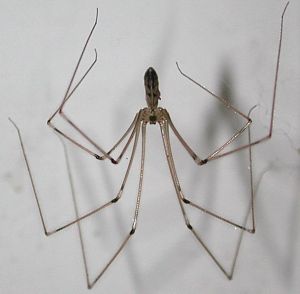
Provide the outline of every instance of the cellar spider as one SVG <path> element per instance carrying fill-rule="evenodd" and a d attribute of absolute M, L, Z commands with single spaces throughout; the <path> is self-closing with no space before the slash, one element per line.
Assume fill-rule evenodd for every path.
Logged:
<path fill-rule="evenodd" d="M 133 146 L 127 168 L 120 189 L 114 198 L 97 208 L 79 217 L 75 201 L 76 219 L 69 222 L 51 231 L 47 229 L 27 156 L 19 128 L 13 120 L 9 119 L 17 130 L 21 147 L 34 194 L 45 235 L 49 236 L 71 226 L 111 205 L 116 204 L 122 196 L 136 151 L 141 132 L 142 145 L 139 180 L 138 189 L 132 225 L 124 240 L 98 275 L 92 282 L 87 278 L 88 288 L 92 288 L 124 248 L 126 244 L 136 231 L 142 190 L 144 171 L 146 136 L 146 126 L 158 124 L 160 128 L 165 154 L 173 183 L 185 224 L 215 263 L 228 279 L 232 278 L 233 272 L 228 273 L 208 248 L 190 222 L 185 206 L 189 205 L 217 219 L 246 232 L 255 233 L 254 204 L 254 198 L 252 174 L 252 168 L 251 147 L 270 139 L 273 131 L 274 112 L 281 50 L 284 16 L 289 2 L 287 2 L 281 16 L 280 32 L 276 63 L 275 76 L 273 91 L 270 123 L 268 133 L 263 137 L 251 142 L 250 126 L 252 122 L 250 115 L 255 106 L 251 108 L 247 115 L 240 111 L 223 98 L 215 94 L 186 74 L 176 61 L 177 68 L 181 75 L 214 97 L 235 115 L 245 120 L 244 125 L 237 131 L 222 145 L 205 157 L 201 157 L 196 154 L 181 135 L 174 125 L 170 115 L 166 109 L 157 106 L 160 98 L 158 74 L 151 66 L 145 71 L 144 80 L 147 107 L 138 111 L 129 127 L 121 137 L 109 151 L 105 151 L 72 121 L 64 112 L 64 108 L 67 102 L 86 77 L 97 61 L 97 53 L 96 49 L 94 60 L 74 87 L 74 80 L 85 51 L 98 21 L 98 8 L 95 21 L 85 43 L 61 104 L 48 120 L 47 124 L 58 134 L 90 155 L 101 161 L 108 159 L 114 164 L 118 164 L 133 140 Z M 169 132 L 171 130 L 197 165 L 202 166 L 213 160 L 219 159 L 247 148 L 249 149 L 249 162 L 251 190 L 250 206 L 251 212 L 251 224 L 249 228 L 244 224 L 239 224 L 211 211 L 188 199 L 183 192 L 178 178 L 172 152 Z M 60 115 L 68 124 L 95 148 L 97 152 L 93 151 L 67 134 L 56 128 L 52 121 L 56 115 Z M 243 134 L 248 129 L 248 143 L 225 152 L 224 149 Z M 128 137 L 127 142 L 117 157 L 112 157 L 112 152 Z M 66 162 L 70 173 L 67 154 L 65 149 Z"/>

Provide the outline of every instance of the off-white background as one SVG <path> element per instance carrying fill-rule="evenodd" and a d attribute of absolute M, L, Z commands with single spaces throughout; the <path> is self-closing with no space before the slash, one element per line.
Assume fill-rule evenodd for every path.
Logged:
<path fill-rule="evenodd" d="M 75 226 L 48 238 L 43 235 L 42 228 L 15 130 L 6 118 L 12 117 L 21 128 L 48 227 L 54 228 L 73 218 L 74 214 L 61 143 L 46 125 L 46 120 L 59 104 L 86 37 L 93 23 L 97 6 L 99 10 L 99 22 L 85 56 L 82 67 L 86 68 L 93 59 L 93 47 L 98 49 L 99 60 L 95 67 L 66 108 L 66 112 L 102 146 L 107 149 L 118 139 L 138 110 L 144 106 L 143 74 L 150 65 L 158 71 L 162 97 L 161 106 L 167 108 L 179 130 L 195 150 L 203 157 L 225 140 L 242 121 L 230 121 L 230 113 L 225 113 L 219 103 L 179 75 L 174 62 L 179 61 L 183 70 L 218 94 L 232 97 L 233 104 L 245 113 L 254 105 L 259 105 L 253 115 L 254 122 L 253 133 L 256 138 L 266 133 L 268 126 L 281 12 L 286 2 L 277 0 L 253 1 L 190 1 L 0 1 L 0 130 L 1 134 L 0 165 L 0 293 L 275 293 L 299 293 L 300 247 L 299 152 L 300 148 L 299 125 L 299 54 L 300 34 L 299 1 L 291 1 L 286 15 L 275 117 L 274 136 L 270 141 L 254 148 L 254 182 L 257 231 L 255 235 L 244 233 L 232 281 L 227 280 L 184 225 L 164 156 L 158 126 L 148 126 L 145 178 L 138 229 L 126 248 L 92 290 L 87 290 L 77 230 Z M 189 198 L 236 221 L 243 222 L 246 216 L 249 199 L 249 183 L 247 151 L 227 160 L 220 160 L 220 166 L 213 163 L 198 169 L 172 136 L 172 142 L 176 164 L 183 188 Z M 129 230 L 137 187 L 140 147 L 138 149 L 123 199 L 117 205 L 83 223 L 82 227 L 91 277 L 95 277 L 117 244 Z M 114 197 L 119 188 L 130 153 L 126 154 L 120 167 L 97 161 L 82 152 L 68 145 L 81 214 Z M 230 270 L 240 235 L 240 231 L 193 210 L 193 224 L 226 269 Z"/>

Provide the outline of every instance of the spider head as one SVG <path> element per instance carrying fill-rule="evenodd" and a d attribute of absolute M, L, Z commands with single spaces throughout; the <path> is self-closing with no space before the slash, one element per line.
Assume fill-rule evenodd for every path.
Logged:
<path fill-rule="evenodd" d="M 147 104 L 149 108 L 153 109 L 157 108 L 158 104 L 158 100 L 162 98 L 160 98 L 159 84 L 158 77 L 156 71 L 151 67 L 149 67 L 145 73 L 144 78 L 144 83 L 145 87 L 146 97 Z"/>

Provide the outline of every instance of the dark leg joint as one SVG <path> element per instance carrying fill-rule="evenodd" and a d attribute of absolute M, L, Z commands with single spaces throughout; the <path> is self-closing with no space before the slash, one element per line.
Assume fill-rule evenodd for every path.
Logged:
<path fill-rule="evenodd" d="M 192 228 L 191 224 L 187 224 L 188 229 L 193 230 L 193 226 Z"/>
<path fill-rule="evenodd" d="M 94 154 L 94 157 L 98 160 L 102 160 L 102 157 L 98 156 L 100 155 Z"/>
<path fill-rule="evenodd" d="M 184 198 L 183 197 L 183 202 L 187 204 L 190 204 L 190 201 L 188 199 Z"/>
<path fill-rule="evenodd" d="M 116 197 L 110 202 L 112 203 L 116 203 L 120 198 L 121 197 Z"/>
<path fill-rule="evenodd" d="M 203 165 L 207 163 L 208 161 L 208 159 L 205 159 L 200 161 L 200 165 Z"/>
<path fill-rule="evenodd" d="M 130 235 L 133 235 L 134 234 L 136 229 L 134 228 L 132 228 L 130 232 Z"/>
<path fill-rule="evenodd" d="M 118 164 L 118 163 L 115 159 L 111 158 L 111 162 L 114 164 Z"/>

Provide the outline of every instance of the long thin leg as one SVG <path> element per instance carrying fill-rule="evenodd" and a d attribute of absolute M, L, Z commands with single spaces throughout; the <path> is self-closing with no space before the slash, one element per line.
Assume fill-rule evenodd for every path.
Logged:
<path fill-rule="evenodd" d="M 190 77 L 182 71 L 177 63 L 176 63 L 179 71 L 182 75 L 195 84 L 216 98 L 232 111 L 237 114 L 248 120 L 246 124 L 238 131 L 224 144 L 218 148 L 204 159 L 200 159 L 200 157 L 192 150 L 181 136 L 170 119 L 169 120 L 170 125 L 175 134 L 184 147 L 188 152 L 197 164 L 201 165 L 206 163 L 209 161 L 214 160 L 244 149 L 249 147 L 249 143 L 234 149 L 230 151 L 219 154 L 223 149 L 229 145 L 247 129 L 251 123 L 251 119 L 246 115 L 241 112 L 235 108 L 225 99 L 215 94 L 199 83 Z M 276 64 L 274 85 L 273 90 L 271 115 L 269 131 L 267 135 L 261 138 L 250 143 L 251 147 L 271 138 L 273 129 L 274 117 L 276 94 L 278 78 L 280 57 L 282 44 L 283 27 L 284 17 L 287 8 L 290 2 L 287 2 L 282 13 L 281 18 L 280 32 L 279 41 Z"/>
<path fill-rule="evenodd" d="M 138 190 L 136 202 L 136 205 L 131 229 L 129 233 L 125 238 L 118 249 L 117 250 L 98 275 L 93 282 L 88 284 L 88 288 L 91 289 L 95 284 L 102 276 L 120 253 L 123 249 L 131 237 L 132 237 L 136 230 L 137 225 L 137 221 L 139 213 L 140 203 L 142 190 L 144 171 L 145 154 L 146 134 L 146 125 L 144 122 L 142 125 L 142 146 L 141 161 L 140 172 Z"/>
<path fill-rule="evenodd" d="M 215 263 L 228 279 L 231 279 L 232 277 L 225 269 L 209 249 L 208 247 L 203 241 L 200 236 L 195 230 L 190 223 L 189 219 L 184 207 L 182 200 L 181 189 L 178 178 L 176 172 L 169 141 L 168 134 L 168 129 L 167 122 L 165 123 L 161 123 L 160 125 L 164 148 L 168 164 L 172 179 L 175 189 L 178 200 L 185 223 L 187 227 L 194 235 L 198 241 L 209 255 Z"/>
<path fill-rule="evenodd" d="M 169 131 L 169 126 L 167 121 L 165 128 L 165 137 L 167 141 L 167 145 L 169 146 L 170 159 L 172 163 L 173 169 L 173 173 L 176 180 L 181 201 L 198 209 L 207 214 L 227 223 L 237 228 L 244 230 L 248 232 L 253 233 L 255 232 L 254 211 L 254 205 L 253 198 L 254 200 L 253 184 L 252 161 L 251 145 L 250 147 L 249 145 L 249 165 L 250 189 L 250 196 L 251 214 L 252 218 L 251 223 L 251 228 L 247 228 L 243 225 L 238 224 L 219 215 L 206 209 L 190 200 L 186 198 L 180 186 L 176 171 L 170 144 Z M 250 129 L 248 129 L 248 137 L 249 143 L 251 142 L 250 131 Z M 250 113 L 253 108 L 248 112 Z"/>
<path fill-rule="evenodd" d="M 91 149 L 84 146 L 57 128 L 55 126 L 52 122 L 52 120 L 58 112 L 73 128 L 74 124 L 67 120 L 63 112 L 63 108 L 65 104 L 69 99 L 82 82 L 93 67 L 97 60 L 97 52 L 95 49 L 95 59 L 87 70 L 81 78 L 73 88 L 71 91 L 71 89 L 77 72 L 88 44 L 95 28 L 97 24 L 98 18 L 98 10 L 97 8 L 96 18 L 92 28 L 88 36 L 73 73 L 65 94 L 61 103 L 58 108 L 51 116 L 48 120 L 47 123 L 54 131 L 68 140 L 81 149 L 94 157 L 99 160 L 103 160 L 109 158 L 113 163 L 117 163 L 115 159 L 111 157 L 108 153 L 97 144 L 93 144 L 91 139 L 86 135 L 82 131 L 75 127 L 75 130 L 79 132 L 85 138 L 97 148 L 97 150 L 101 152 L 104 155 L 102 156 L 92 151 Z M 125 132 L 126 135 L 121 137 L 124 139 L 128 133 Z M 119 143 L 123 142 L 120 139 Z"/>
<path fill-rule="evenodd" d="M 276 99 L 277 87 L 279 71 L 280 60 L 282 44 L 283 31 L 284 21 L 284 16 L 287 8 L 289 4 L 289 2 L 287 2 L 282 13 L 281 18 L 279 41 L 277 53 L 276 66 L 275 73 L 273 90 L 272 99 L 271 115 L 269 129 L 268 134 L 265 136 L 252 142 L 251 141 L 251 146 L 253 146 L 263 142 L 271 138 L 272 137 L 274 121 L 275 103 Z M 228 155 L 246 148 L 249 147 L 249 144 L 246 144 L 230 151 L 223 153 L 213 157 L 212 159 L 217 159 Z"/>
<path fill-rule="evenodd" d="M 74 92 L 75 90 L 79 85 L 85 77 L 96 62 L 97 60 L 97 53 L 95 49 L 96 56 L 94 61 L 87 71 L 80 80 L 71 92 L 70 94 L 70 91 L 73 83 L 80 64 L 88 44 L 90 39 L 97 24 L 98 18 L 98 8 L 96 11 L 96 16 L 95 21 L 89 34 L 85 43 L 82 51 L 75 67 L 75 69 L 73 73 L 67 88 L 64 96 L 62 102 L 59 107 L 52 115 L 49 119 L 48 122 L 52 120 L 53 118 L 57 113 L 62 108 L 64 104 L 70 97 Z"/>
<path fill-rule="evenodd" d="M 81 84 L 86 77 L 89 73 L 96 63 L 98 59 L 98 56 L 97 51 L 98 50 L 94 49 L 95 55 L 94 61 L 91 64 L 86 71 L 72 89 L 71 91 L 69 88 L 69 92 L 65 93 L 65 95 L 62 102 L 59 107 L 56 111 L 51 117 L 50 120 L 52 119 L 57 112 L 62 112 L 63 109 L 66 103 L 73 94 Z"/>
<path fill-rule="evenodd" d="M 101 152 L 102 148 L 89 137 L 63 112 L 62 111 L 61 116 L 75 129 L 89 142 L 98 150 Z M 134 118 L 134 119 L 128 128 L 119 140 L 113 146 L 107 153 L 109 155 L 116 149 L 127 136 L 129 133 L 134 127 L 136 123 L 139 113 L 137 113 Z M 127 142 L 122 150 L 116 160 L 114 159 L 113 158 L 113 163 L 118 164 L 122 158 L 133 138 L 134 132 L 134 130 L 133 130 Z M 107 158 L 105 155 L 103 156 L 97 157 L 98 160 L 103 160 Z"/>
<path fill-rule="evenodd" d="M 231 111 L 235 114 L 238 115 L 247 120 L 247 121 L 242 128 L 241 128 L 237 131 L 222 145 L 209 155 L 203 160 L 197 161 L 196 162 L 196 163 L 201 165 L 206 163 L 216 156 L 226 147 L 230 144 L 236 139 L 249 127 L 252 122 L 252 120 L 246 115 L 237 109 L 228 102 L 228 100 L 221 97 L 215 94 L 199 83 L 197 82 L 182 71 L 177 62 L 176 63 L 177 67 L 180 73 L 189 80 L 191 81 L 203 89 L 211 95 L 216 98 L 223 104 Z M 171 127 L 178 138 L 183 145 L 190 154 L 191 147 L 187 148 L 187 143 L 183 140 L 181 136 L 179 138 L 178 134 L 179 134 L 175 127 L 173 123 L 172 123 Z M 200 158 L 198 157 L 197 156 L 197 160 Z"/>
<path fill-rule="evenodd" d="M 17 131 L 26 166 L 30 179 L 32 188 L 38 208 L 44 231 L 45 235 L 48 236 L 64 229 L 72 225 L 105 208 L 118 201 L 121 197 L 130 171 L 136 150 L 137 145 L 140 131 L 140 119 L 138 118 L 135 128 L 135 138 L 131 155 L 125 175 L 119 191 L 118 192 L 116 197 L 110 201 L 107 202 L 101 206 L 68 223 L 53 230 L 49 231 L 46 226 L 40 204 L 37 191 L 34 182 L 29 163 L 23 142 L 22 138 L 21 133 L 17 125 L 10 119 L 9 119 L 16 129 Z"/>
<path fill-rule="evenodd" d="M 255 229 L 254 208 L 254 201 L 253 182 L 252 161 L 251 144 L 249 147 L 248 145 L 249 151 L 249 166 L 250 186 L 250 193 L 251 217 L 251 228 L 248 228 L 243 225 L 238 224 L 219 215 L 215 213 L 210 211 L 196 203 L 184 197 L 183 192 L 182 195 L 182 200 L 183 202 L 192 206 L 202 211 L 203 212 L 208 214 L 212 216 L 233 226 L 246 231 L 250 233 L 255 233 Z M 249 140 L 250 142 L 250 129 L 248 129 L 248 134 Z"/>
<path fill-rule="evenodd" d="M 168 120 L 169 125 L 171 126 L 172 130 L 176 136 L 183 146 L 193 159 L 198 165 L 201 165 L 206 163 L 205 161 L 199 158 L 199 157 L 191 148 L 183 138 L 178 131 L 174 125 L 170 116 L 168 112 L 167 114 Z"/>

